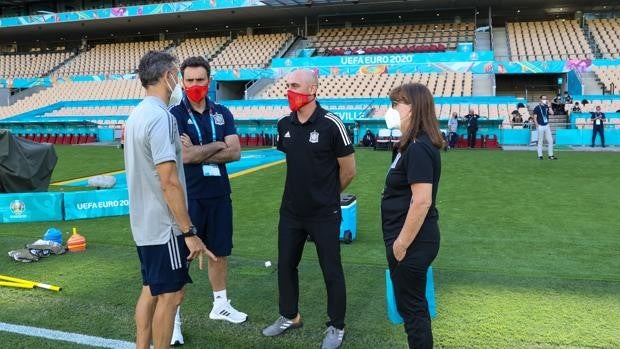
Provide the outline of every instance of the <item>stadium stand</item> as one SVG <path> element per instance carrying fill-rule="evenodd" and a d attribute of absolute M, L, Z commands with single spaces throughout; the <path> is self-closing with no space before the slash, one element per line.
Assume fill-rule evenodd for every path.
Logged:
<path fill-rule="evenodd" d="M 293 35 L 288 33 L 281 33 L 277 34 L 243 35 L 236 38 L 219 54 L 213 60 L 211 64 L 214 69 L 254 68 L 265 67 L 269 64 L 272 58 L 283 48 L 286 43 L 293 38 Z"/>
<path fill-rule="evenodd" d="M 187 58 L 194 56 L 202 56 L 209 60 L 228 42 L 228 38 L 224 37 L 204 37 L 200 38 L 190 38 L 185 40 L 180 44 L 169 51 L 174 54 L 175 54 L 180 62 L 182 62 Z"/>
<path fill-rule="evenodd" d="M 620 66 L 614 66 L 600 67 L 594 66 L 592 70 L 596 75 L 600 82 L 603 86 L 605 91 L 608 92 L 617 94 L 620 90 Z"/>
<path fill-rule="evenodd" d="M 535 61 L 569 59 L 588 58 L 595 58 L 583 32 L 575 20 L 555 20 L 553 21 L 525 22 L 511 22 L 506 24 L 506 28 L 509 41 L 509 51 L 512 60 L 524 60 Z"/>
<path fill-rule="evenodd" d="M 120 74 L 135 72 L 140 57 L 150 50 L 162 50 L 168 48 L 172 42 L 168 40 L 162 41 L 126 42 L 122 43 L 100 44 L 87 51 L 81 53 L 72 60 L 58 70 L 54 75 L 59 76 L 66 76 L 92 74 L 101 74 L 105 73 Z"/>
<path fill-rule="evenodd" d="M 20 114 L 56 103 L 64 101 L 83 100 L 108 100 L 131 99 L 139 99 L 145 97 L 145 91 L 141 86 L 139 80 L 104 80 L 106 81 L 82 82 L 69 82 L 57 84 L 53 87 L 43 90 L 13 104 L 6 107 L 0 107 L 0 119 Z"/>
<path fill-rule="evenodd" d="M 448 119 L 451 114 L 456 111 L 459 116 L 467 114 L 470 108 L 474 109 L 477 113 L 486 118 L 494 120 L 508 120 L 508 125 L 510 122 L 510 112 L 515 109 L 515 105 L 508 103 L 437 103 L 435 106 L 438 119 Z M 281 117 L 290 113 L 288 106 L 284 104 L 280 105 L 260 105 L 258 106 L 249 104 L 242 106 L 230 106 L 229 109 L 237 119 L 276 119 Z M 352 98 L 348 103 L 346 99 L 334 105 L 331 101 L 327 106 L 329 110 L 338 115 L 340 110 L 352 110 L 365 111 L 361 117 L 374 118 L 383 118 L 383 117 L 389 106 L 386 101 L 379 101 L 375 103 L 361 103 Z M 519 108 L 520 112 L 526 119 L 530 116 L 527 108 Z"/>
<path fill-rule="evenodd" d="M 6 54 L 0 55 L 0 76 L 5 78 L 24 77 L 41 77 L 46 75 L 54 68 L 66 60 L 70 58 L 73 54 L 69 52 L 54 52 L 52 53 L 39 53 L 17 54 Z"/>
<path fill-rule="evenodd" d="M 483 118 L 498 120 L 509 120 L 510 112 L 515 109 L 515 105 L 506 103 L 436 103 L 435 108 L 436 114 L 438 119 L 447 119 L 455 112 L 460 116 L 464 116 L 472 109 Z M 374 117 L 381 118 L 386 112 L 389 107 L 388 104 L 377 106 L 370 115 L 370 117 Z M 530 116 L 527 108 L 519 108 L 520 113 L 526 119 Z"/>
<path fill-rule="evenodd" d="M 420 73 L 410 74 L 372 74 L 352 75 L 320 76 L 318 95 L 322 98 L 338 98 L 383 97 L 387 96 L 392 88 L 406 82 L 419 82 L 425 84 L 435 96 L 472 96 L 472 90 L 473 78 L 471 73 L 459 73 L 447 72 L 424 74 Z M 260 92 L 256 98 L 271 99 L 277 99 L 284 98 L 286 89 L 286 80 L 282 78 Z"/>
<path fill-rule="evenodd" d="M 43 114 L 44 117 L 73 116 L 128 116 L 134 108 L 133 106 L 95 106 L 91 107 L 63 107 L 59 109 L 55 110 L 51 112 L 47 112 Z"/>
<path fill-rule="evenodd" d="M 382 53 L 433 52 L 442 52 L 446 50 L 454 50 L 458 42 L 465 41 L 472 42 L 474 37 L 474 23 L 432 23 L 428 24 L 418 24 L 340 28 L 328 28 L 322 29 L 312 38 L 310 47 L 317 49 L 318 55 L 340 55 L 353 52 L 369 54 Z"/>
<path fill-rule="evenodd" d="M 616 59 L 620 58 L 620 18 L 611 18 L 609 19 L 595 19 L 586 21 L 587 26 L 603 58 L 612 59 Z"/>

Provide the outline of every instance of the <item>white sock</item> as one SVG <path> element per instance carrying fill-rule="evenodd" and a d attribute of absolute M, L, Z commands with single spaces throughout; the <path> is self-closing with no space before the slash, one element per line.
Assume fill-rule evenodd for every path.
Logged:
<path fill-rule="evenodd" d="M 220 291 L 215 291 L 213 292 L 214 298 L 214 303 L 218 304 L 226 302 L 228 302 L 227 298 L 227 294 L 226 289 L 224 289 Z"/>
<path fill-rule="evenodd" d="M 175 326 L 177 323 L 180 327 L 181 323 L 180 310 L 180 306 L 178 306 L 177 309 L 175 317 L 175 322 L 174 320 Z"/>

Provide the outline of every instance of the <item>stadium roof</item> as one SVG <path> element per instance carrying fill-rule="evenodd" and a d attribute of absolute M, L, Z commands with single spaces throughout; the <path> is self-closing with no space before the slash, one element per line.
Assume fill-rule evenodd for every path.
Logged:
<path fill-rule="evenodd" d="M 23 26 L 0 29 L 0 43 L 45 41 L 76 40 L 83 38 L 98 39 L 195 31 L 202 33 L 217 33 L 227 35 L 229 30 L 235 32 L 248 28 L 283 30 L 294 27 L 303 27 L 306 18 L 310 27 L 329 25 L 343 25 L 345 20 L 357 25 L 377 20 L 389 21 L 391 17 L 397 22 L 402 14 L 403 20 L 421 21 L 425 20 L 430 21 L 454 21 L 457 16 L 469 21 L 476 13 L 478 25 L 488 25 L 483 22 L 488 16 L 488 6 L 492 8 L 494 24 L 500 24 L 506 21 L 552 18 L 557 15 L 563 18 L 574 18 L 574 12 L 580 10 L 584 12 L 620 9 L 620 3 L 616 0 L 613 6 L 606 0 L 594 3 L 590 0 L 547 0 L 542 3 L 538 0 L 340 0 L 262 0 L 263 6 L 144 16 L 115 18 L 103 20 L 91 20 L 72 22 Z M 36 0 L 0 0 L 0 5 L 36 2 Z"/>

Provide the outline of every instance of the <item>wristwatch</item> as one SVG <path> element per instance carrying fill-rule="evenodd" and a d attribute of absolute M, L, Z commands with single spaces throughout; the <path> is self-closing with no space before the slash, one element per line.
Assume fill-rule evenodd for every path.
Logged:
<path fill-rule="evenodd" d="M 187 232 L 182 232 L 181 236 L 185 238 L 195 236 L 197 235 L 197 230 L 195 226 L 190 226 Z"/>

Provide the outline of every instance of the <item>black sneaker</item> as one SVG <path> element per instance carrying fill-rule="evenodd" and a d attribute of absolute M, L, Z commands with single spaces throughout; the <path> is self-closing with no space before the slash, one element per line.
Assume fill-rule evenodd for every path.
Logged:
<path fill-rule="evenodd" d="M 538 157 L 539 160 L 543 160 L 543 157 L 541 156 Z"/>
<path fill-rule="evenodd" d="M 555 156 L 551 155 L 553 156 L 549 156 L 548 159 L 551 160 L 558 160 Z"/>

